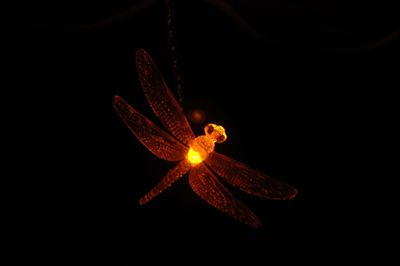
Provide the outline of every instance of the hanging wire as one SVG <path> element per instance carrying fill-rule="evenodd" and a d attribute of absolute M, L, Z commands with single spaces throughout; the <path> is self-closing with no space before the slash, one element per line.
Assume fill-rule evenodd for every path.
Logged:
<path fill-rule="evenodd" d="M 153 8 L 159 4 L 162 0 L 138 0 L 131 6 L 108 17 L 79 25 L 65 25 L 39 24 L 33 23 L 26 27 L 73 31 L 78 30 L 94 30 L 102 28 L 112 27 L 128 20 L 147 9 Z M 236 27 L 240 29 L 247 34 L 265 43 L 276 46 L 282 44 L 282 40 L 274 40 L 271 36 L 267 36 L 257 30 L 238 12 L 225 0 L 202 0 L 198 2 L 203 2 L 208 4 L 213 8 L 220 11 L 228 19 L 234 23 Z M 380 49 L 397 41 L 400 39 L 400 29 L 396 29 L 378 38 L 365 42 L 361 42 L 356 45 L 341 47 L 321 47 L 321 45 L 315 47 L 311 46 L 311 48 L 326 51 L 336 51 L 345 53 L 350 52 L 366 52 Z M 182 73 L 179 66 L 179 58 L 176 51 L 176 43 L 173 14 L 173 8 L 171 5 L 171 0 L 166 0 L 167 12 L 168 40 L 172 58 L 173 58 L 173 70 L 175 74 L 177 86 L 177 92 L 180 102 L 183 100 L 183 86 Z"/>
<path fill-rule="evenodd" d="M 180 61 L 179 56 L 177 52 L 177 41 L 175 33 L 176 33 L 174 16 L 173 13 L 173 7 L 170 0 L 166 0 L 167 19 L 168 39 L 168 44 L 172 61 L 172 68 L 175 79 L 176 91 L 179 103 L 183 103 L 184 96 L 183 91 L 183 74 L 180 67 Z"/>

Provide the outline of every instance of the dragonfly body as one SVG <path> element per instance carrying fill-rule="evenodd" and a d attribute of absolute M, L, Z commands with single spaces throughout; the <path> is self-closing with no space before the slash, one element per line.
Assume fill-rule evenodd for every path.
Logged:
<path fill-rule="evenodd" d="M 136 54 L 136 63 L 141 83 L 148 101 L 154 112 L 171 135 L 160 128 L 136 110 L 120 97 L 116 95 L 113 100 L 114 108 L 133 134 L 155 155 L 164 160 L 178 162 L 164 177 L 161 181 L 138 201 L 142 206 L 170 186 L 187 173 L 189 173 L 189 183 L 195 193 L 208 203 L 229 216 L 241 222 L 254 227 L 260 226 L 261 222 L 253 212 L 231 194 L 219 180 L 216 175 L 220 176 L 225 181 L 247 193 L 261 197 L 278 200 L 285 200 L 294 198 L 298 192 L 295 188 L 283 182 L 255 170 L 231 158 L 214 151 L 215 143 L 223 143 L 227 138 L 224 127 L 214 124 L 209 124 L 204 127 L 205 134 L 195 137 L 182 109 L 173 96 L 152 59 L 144 50 L 138 50 Z"/>
<path fill-rule="evenodd" d="M 192 165 L 196 165 L 200 163 L 206 159 L 210 153 L 214 151 L 215 143 L 220 143 L 224 142 L 227 138 L 224 127 L 214 124 L 208 124 L 204 129 L 205 135 L 199 136 L 192 141 L 189 145 L 189 150 L 187 155 L 187 159 Z"/>

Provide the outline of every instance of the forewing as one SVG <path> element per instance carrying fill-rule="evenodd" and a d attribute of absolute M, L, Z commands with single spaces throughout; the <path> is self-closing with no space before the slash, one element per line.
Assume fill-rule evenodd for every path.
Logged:
<path fill-rule="evenodd" d="M 261 222 L 252 211 L 251 211 L 242 203 L 237 199 L 226 189 L 209 169 L 204 164 L 200 164 L 197 166 L 192 168 L 189 178 L 190 185 L 196 194 L 200 196 L 204 200 L 227 215 L 241 222 L 249 225 L 255 227 L 261 226 Z"/>
<path fill-rule="evenodd" d="M 190 126 L 182 109 L 170 91 L 157 67 L 150 56 L 143 50 L 138 50 L 136 53 L 136 63 L 141 83 L 143 87 L 146 96 L 151 107 L 164 126 L 180 141 L 187 145 L 195 138 L 194 134 Z"/>
<path fill-rule="evenodd" d="M 132 107 L 124 100 L 120 96 L 115 96 L 113 99 L 114 108 L 125 123 L 135 136 L 155 155 L 162 159 L 170 161 L 176 161 L 184 159 L 187 152 L 187 147 L 186 147 L 167 133 L 162 130 Z"/>
<path fill-rule="evenodd" d="M 255 170 L 229 157 L 213 152 L 207 158 L 205 162 L 212 170 L 226 181 L 236 187 L 250 194 L 271 199 L 282 200 L 291 199 L 295 197 L 298 191 L 293 187 L 283 182 Z"/>
<path fill-rule="evenodd" d="M 183 160 L 166 174 L 166 176 L 153 188 L 144 196 L 140 199 L 139 204 L 143 205 L 152 199 L 170 186 L 186 173 L 188 172 L 191 166 L 190 165 L 186 160 Z"/>

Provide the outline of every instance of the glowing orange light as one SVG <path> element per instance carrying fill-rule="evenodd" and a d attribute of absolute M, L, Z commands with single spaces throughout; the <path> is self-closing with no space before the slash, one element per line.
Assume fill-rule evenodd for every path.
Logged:
<path fill-rule="evenodd" d="M 259 227 L 261 223 L 257 216 L 242 203 L 232 195 L 218 179 L 216 174 L 227 182 L 243 191 L 256 196 L 278 200 L 285 200 L 294 198 L 298 192 L 295 188 L 283 182 L 266 175 L 228 157 L 213 151 L 216 143 L 223 143 L 227 138 L 224 127 L 214 124 L 207 124 L 204 129 L 205 134 L 196 138 L 180 106 L 173 96 L 152 59 L 144 50 L 138 50 L 136 54 L 136 62 L 141 83 L 148 101 L 154 112 L 172 136 L 160 128 L 136 110 L 118 95 L 114 97 L 113 104 L 116 111 L 135 136 L 154 154 L 162 159 L 170 161 L 179 161 L 174 168 L 170 169 L 163 179 L 145 195 L 140 199 L 139 204 L 143 205 L 159 194 L 184 175 L 189 172 L 189 183 L 195 193 L 204 200 L 227 215 L 241 222 L 254 227 Z"/>
<path fill-rule="evenodd" d="M 189 117 L 191 121 L 196 123 L 200 123 L 204 122 L 205 118 L 205 114 L 202 110 L 198 109 L 196 109 L 192 110 L 189 114 Z"/>
<path fill-rule="evenodd" d="M 203 160 L 198 152 L 196 152 L 193 148 L 189 148 L 188 154 L 187 157 L 188 161 L 193 165 L 195 165 L 201 163 Z"/>

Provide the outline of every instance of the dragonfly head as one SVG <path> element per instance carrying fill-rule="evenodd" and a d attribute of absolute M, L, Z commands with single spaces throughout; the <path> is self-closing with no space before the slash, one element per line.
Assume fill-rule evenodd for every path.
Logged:
<path fill-rule="evenodd" d="M 225 130 L 222 126 L 210 123 L 211 124 L 207 124 L 204 129 L 206 136 L 207 136 L 214 140 L 215 142 L 220 143 L 226 141 L 227 137 Z"/>

